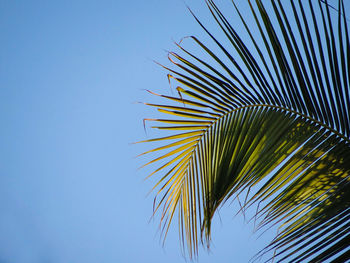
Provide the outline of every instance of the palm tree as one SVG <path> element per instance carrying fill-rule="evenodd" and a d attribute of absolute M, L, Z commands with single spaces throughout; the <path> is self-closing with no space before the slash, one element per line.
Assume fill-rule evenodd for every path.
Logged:
<path fill-rule="evenodd" d="M 242 212 L 253 205 L 257 210 L 254 219 L 258 220 L 260 228 L 278 224 L 280 231 L 270 244 L 257 255 L 274 252 L 273 258 L 278 261 L 299 262 L 322 262 L 329 260 L 344 262 L 350 258 L 350 70 L 350 47 L 348 25 L 343 1 L 339 0 L 337 8 L 321 0 L 292 0 L 248 1 L 250 13 L 255 21 L 254 26 L 250 25 L 233 0 L 235 25 L 240 22 L 246 33 L 246 37 L 241 36 L 212 0 L 206 0 L 207 5 L 220 30 L 224 33 L 225 39 L 221 42 L 194 16 L 196 20 L 216 46 L 215 51 L 193 36 L 189 37 L 202 51 L 203 59 L 183 47 L 183 43 L 177 44 L 181 53 L 169 52 L 169 58 L 173 66 L 164 68 L 169 72 L 168 76 L 179 84 L 176 96 L 154 94 L 164 99 L 165 103 L 145 103 L 168 116 L 161 119 L 146 119 L 160 124 L 152 128 L 171 131 L 160 138 L 151 139 L 146 142 L 162 142 L 161 146 L 147 152 L 164 152 L 146 164 L 159 163 L 159 167 L 151 175 L 162 173 L 156 185 L 159 201 L 155 201 L 154 211 L 160 210 L 163 233 L 165 237 L 176 210 L 179 216 L 180 240 L 187 245 L 190 256 L 197 255 L 199 242 L 210 243 L 211 221 L 216 210 L 228 200 L 241 200 Z"/>

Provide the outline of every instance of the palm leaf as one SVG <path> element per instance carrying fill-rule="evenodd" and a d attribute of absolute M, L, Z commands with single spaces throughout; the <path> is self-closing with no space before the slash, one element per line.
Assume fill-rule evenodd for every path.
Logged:
<path fill-rule="evenodd" d="M 194 36 L 190 37 L 207 58 L 202 59 L 178 43 L 181 54 L 171 52 L 168 56 L 174 67 L 164 67 L 169 73 L 169 77 L 178 83 L 179 97 L 155 94 L 164 99 L 165 103 L 146 103 L 168 116 L 164 119 L 145 119 L 160 124 L 154 128 L 172 131 L 171 135 L 145 141 L 165 143 L 145 153 L 164 152 L 146 164 L 162 163 L 152 174 L 163 173 L 155 187 L 160 198 L 155 205 L 155 212 L 160 209 L 163 233 L 165 237 L 176 211 L 179 216 L 179 224 L 182 242 L 186 243 L 190 255 L 197 254 L 199 241 L 210 244 L 211 222 L 216 210 L 228 200 L 244 195 L 243 211 L 254 205 L 259 204 L 255 217 L 261 228 L 277 224 L 280 228 L 279 235 L 256 257 L 274 250 L 274 258 L 279 261 L 298 262 L 305 260 L 309 262 L 321 262 L 331 259 L 340 263 L 350 258 L 350 123 L 350 45 L 348 28 L 343 1 L 339 1 L 337 14 L 326 1 L 277 0 L 265 1 L 257 0 L 248 2 L 255 28 L 248 24 L 234 1 L 235 21 L 240 20 L 248 38 L 243 39 L 212 0 L 207 0 L 207 4 L 213 18 L 225 36 L 226 47 L 194 16 L 197 21 L 217 47 L 215 52 Z"/>

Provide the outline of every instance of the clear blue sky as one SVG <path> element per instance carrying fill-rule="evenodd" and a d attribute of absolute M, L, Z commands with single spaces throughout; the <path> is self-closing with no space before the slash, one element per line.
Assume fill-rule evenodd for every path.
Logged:
<path fill-rule="evenodd" d="M 179 41 L 183 36 L 194 34 L 203 37 L 202 32 L 187 10 L 183 0 L 115 1 L 100 0 L 40 1 L 0 0 L 0 192 L 0 263 L 51 263 L 84 262 L 122 263 L 127 262 L 178 263 L 185 262 L 179 250 L 177 226 L 170 231 L 166 244 L 163 248 L 157 232 L 158 221 L 148 221 L 152 213 L 153 195 L 146 196 L 154 181 L 143 181 L 149 171 L 136 169 L 146 160 L 134 158 L 148 146 L 129 144 L 150 137 L 152 132 L 144 133 L 142 118 L 158 116 L 156 112 L 133 102 L 142 101 L 156 101 L 143 90 L 148 89 L 158 92 L 169 92 L 169 87 L 165 72 L 151 60 L 167 63 L 165 49 L 175 49 L 172 40 Z M 252 235 L 253 227 L 244 223 L 242 217 L 233 217 L 237 207 L 232 205 L 220 210 L 222 224 L 218 215 L 214 220 L 212 252 L 200 251 L 198 262 L 246 262 L 271 238 L 272 234 L 256 241 L 258 235 Z M 205 6 L 201 1 L 188 0 L 187 4 L 204 20 L 209 16 Z"/>

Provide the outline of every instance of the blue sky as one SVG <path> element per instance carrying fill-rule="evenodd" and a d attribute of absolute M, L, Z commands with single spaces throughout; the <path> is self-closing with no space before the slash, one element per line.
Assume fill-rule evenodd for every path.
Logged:
<path fill-rule="evenodd" d="M 201 37 L 205 36 L 187 10 L 184 2 L 180 0 L 118 1 L 77 1 L 38 1 L 0 0 L 0 122 L 0 263 L 31 263 L 96 262 L 113 263 L 132 262 L 174 263 L 185 262 L 180 251 L 176 225 L 170 232 L 163 248 L 157 231 L 158 221 L 148 221 L 152 214 L 153 195 L 147 195 L 155 180 L 143 181 L 149 170 L 137 170 L 146 160 L 134 158 L 148 145 L 132 145 L 133 142 L 149 138 L 153 132 L 143 130 L 142 118 L 158 116 L 156 112 L 135 102 L 156 100 L 144 90 L 148 89 L 158 92 L 170 92 L 166 73 L 151 60 L 168 63 L 165 50 L 176 48 L 172 41 L 178 41 L 184 36 L 191 34 Z M 210 254 L 201 249 L 198 262 L 246 262 L 272 237 L 273 233 L 256 240 L 259 236 L 252 234 L 253 226 L 244 223 L 242 216 L 234 217 L 237 206 L 225 206 L 214 220 L 212 248 Z M 204 19 L 210 16 L 202 2 L 188 0 L 187 4 Z"/>

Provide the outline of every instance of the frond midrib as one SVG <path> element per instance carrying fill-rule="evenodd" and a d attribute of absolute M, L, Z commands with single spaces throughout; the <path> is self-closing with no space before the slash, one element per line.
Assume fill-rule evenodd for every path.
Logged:
<path fill-rule="evenodd" d="M 338 131 L 326 124 L 320 121 L 305 114 L 286 107 L 276 105 L 266 104 L 249 104 L 251 105 L 246 105 L 238 107 L 226 112 L 227 113 L 223 114 L 214 121 L 204 130 L 203 134 L 207 132 L 213 125 L 226 116 L 232 113 L 243 109 L 250 108 L 259 107 L 263 107 L 277 109 L 292 113 L 296 115 L 307 119 L 313 122 L 314 123 L 316 123 L 330 131 L 334 134 L 338 136 L 348 143 L 350 144 L 350 138 L 348 138 L 342 133 Z"/>

